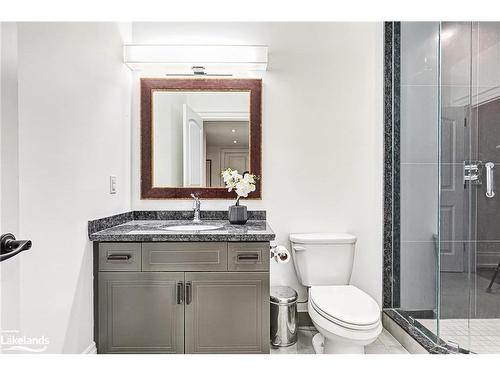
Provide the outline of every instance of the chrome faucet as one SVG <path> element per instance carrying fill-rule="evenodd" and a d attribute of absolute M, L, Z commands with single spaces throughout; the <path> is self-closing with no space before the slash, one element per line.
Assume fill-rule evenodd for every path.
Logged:
<path fill-rule="evenodd" d="M 198 223 L 201 222 L 200 215 L 200 207 L 201 203 L 199 198 L 197 195 L 193 194 L 191 194 L 191 196 L 194 200 L 193 208 L 194 212 L 194 216 L 193 221 L 194 223 Z"/>

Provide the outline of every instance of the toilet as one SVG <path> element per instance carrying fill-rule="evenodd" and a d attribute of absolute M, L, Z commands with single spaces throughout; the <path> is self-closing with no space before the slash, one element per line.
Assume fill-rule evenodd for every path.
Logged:
<path fill-rule="evenodd" d="M 290 239 L 294 264 L 298 278 L 301 284 L 308 287 L 308 312 L 314 325 L 319 333 L 314 336 L 313 341 L 314 350 L 318 354 L 364 354 L 364 347 L 375 341 L 382 331 L 381 312 L 377 302 L 370 296 L 358 288 L 349 284 L 353 264 L 356 240 L 355 235 L 343 233 L 301 233 L 290 235 Z"/>

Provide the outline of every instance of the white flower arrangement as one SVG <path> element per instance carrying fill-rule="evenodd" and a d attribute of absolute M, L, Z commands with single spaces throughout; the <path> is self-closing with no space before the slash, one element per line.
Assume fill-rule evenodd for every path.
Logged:
<path fill-rule="evenodd" d="M 252 192 L 256 190 L 256 181 L 258 177 L 247 172 L 242 173 L 244 174 L 239 174 L 237 170 L 233 170 L 229 168 L 221 172 L 224 182 L 230 193 L 233 189 L 237 195 L 236 206 L 238 206 L 240 198 L 242 197 L 246 198 Z"/>

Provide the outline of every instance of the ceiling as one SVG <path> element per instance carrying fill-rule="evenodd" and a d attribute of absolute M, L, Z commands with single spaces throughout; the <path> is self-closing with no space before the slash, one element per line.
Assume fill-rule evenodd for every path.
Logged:
<path fill-rule="evenodd" d="M 246 121 L 204 121 L 204 127 L 206 135 L 207 147 L 216 147 L 239 148 L 248 148 L 249 144 L 249 123 Z M 237 143 L 233 143 L 236 139 Z"/>

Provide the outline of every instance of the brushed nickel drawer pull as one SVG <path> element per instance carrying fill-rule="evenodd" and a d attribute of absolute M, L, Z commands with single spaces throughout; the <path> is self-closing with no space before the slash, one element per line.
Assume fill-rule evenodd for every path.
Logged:
<path fill-rule="evenodd" d="M 186 305 L 187 305 L 191 304 L 192 300 L 192 284 L 189 280 L 189 282 L 186 282 L 186 297 L 185 295 Z"/>
<path fill-rule="evenodd" d="M 259 254 L 255 253 L 250 253 L 248 254 L 238 254 L 237 256 L 237 260 L 240 261 L 255 261 L 259 260 Z"/>
<path fill-rule="evenodd" d="M 184 295 L 184 286 L 183 282 L 178 282 L 177 285 L 177 304 L 181 304 L 183 303 Z"/>
<path fill-rule="evenodd" d="M 107 260 L 112 261 L 126 261 L 131 259 L 131 255 L 129 254 L 111 254 L 107 256 Z"/>

